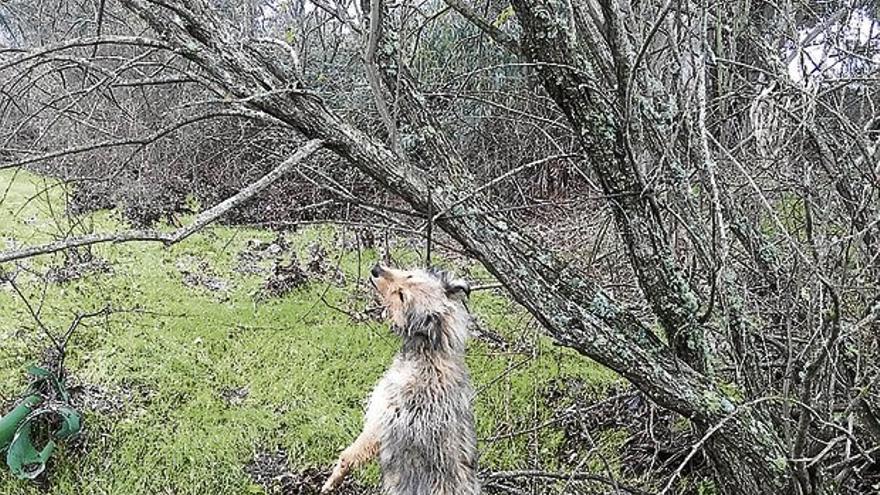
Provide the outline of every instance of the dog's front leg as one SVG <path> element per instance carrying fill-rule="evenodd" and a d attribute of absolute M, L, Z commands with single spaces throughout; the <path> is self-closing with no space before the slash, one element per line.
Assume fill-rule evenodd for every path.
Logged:
<path fill-rule="evenodd" d="M 330 476 L 322 488 L 322 493 L 328 493 L 334 490 L 351 470 L 369 461 L 378 455 L 382 431 L 383 417 L 386 413 L 395 409 L 393 406 L 395 401 L 391 400 L 389 389 L 390 377 L 386 374 L 376 387 L 370 397 L 364 420 L 363 430 L 354 442 L 342 452 Z"/>
<path fill-rule="evenodd" d="M 342 452 L 334 468 L 332 473 L 325 483 L 322 489 L 322 493 L 328 493 L 332 491 L 340 484 L 351 469 L 356 468 L 372 459 L 377 455 L 379 446 L 379 434 L 377 426 L 365 421 L 365 426 L 363 431 L 353 443 Z"/>

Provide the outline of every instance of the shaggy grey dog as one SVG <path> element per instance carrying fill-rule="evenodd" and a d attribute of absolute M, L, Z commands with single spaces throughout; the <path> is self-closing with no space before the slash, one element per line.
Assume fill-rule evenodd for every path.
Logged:
<path fill-rule="evenodd" d="M 384 304 L 393 329 L 402 339 L 402 348 L 371 394 L 361 434 L 341 455 L 322 492 L 327 493 L 336 488 L 349 471 L 378 455 L 384 492 L 388 495 L 474 495 L 480 493 L 476 475 L 477 452 L 472 401 L 474 395 L 464 357 L 469 315 L 464 303 L 469 293 L 468 283 L 450 277 L 447 273 L 435 270 L 398 270 L 376 265 L 371 272 L 371 280 Z"/>

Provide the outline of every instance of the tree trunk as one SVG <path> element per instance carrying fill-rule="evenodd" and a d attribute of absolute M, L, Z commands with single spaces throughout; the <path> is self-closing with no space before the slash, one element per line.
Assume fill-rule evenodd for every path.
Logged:
<path fill-rule="evenodd" d="M 567 117 L 613 209 L 616 224 L 643 292 L 666 333 L 676 354 L 697 370 L 704 373 L 708 370 L 705 330 L 697 319 L 698 298 L 685 279 L 670 249 L 654 194 L 642 176 L 640 160 L 650 152 L 634 144 L 636 132 L 628 132 L 621 118 L 625 105 L 613 105 L 608 101 L 627 98 L 624 89 L 628 81 L 628 69 L 618 69 L 617 91 L 600 89 L 599 80 L 590 73 L 590 66 L 570 42 L 572 38 L 559 18 L 560 14 L 547 0 L 516 0 L 512 3 L 523 30 L 522 46 L 527 57 L 534 63 L 548 93 Z M 617 65 L 629 65 L 619 61 Z"/>
<path fill-rule="evenodd" d="M 704 329 L 697 316 L 698 304 L 697 296 L 685 279 L 662 234 L 664 230 L 652 192 L 643 180 L 636 156 L 651 152 L 633 143 L 620 116 L 626 118 L 629 84 L 633 84 L 627 52 L 615 30 L 616 14 L 613 2 L 602 2 L 608 32 L 606 36 L 617 66 L 617 105 L 612 104 L 614 91 L 607 89 L 604 93 L 598 88 L 599 80 L 590 73 L 590 64 L 581 58 L 577 49 L 571 45 L 572 36 L 565 29 L 553 4 L 545 0 L 513 0 L 512 3 L 523 30 L 522 48 L 531 61 L 535 62 L 546 90 L 565 114 L 578 137 L 614 209 L 616 223 L 644 294 L 668 335 L 675 354 L 703 374 L 708 371 Z M 783 485 L 786 473 L 786 456 L 770 423 L 759 420 L 751 411 L 745 411 L 740 419 L 718 427 L 721 416 L 697 419 L 697 423 L 708 435 L 706 449 L 717 473 L 716 479 L 725 493 L 777 493 Z M 722 411 L 728 405 L 719 404 Z"/>

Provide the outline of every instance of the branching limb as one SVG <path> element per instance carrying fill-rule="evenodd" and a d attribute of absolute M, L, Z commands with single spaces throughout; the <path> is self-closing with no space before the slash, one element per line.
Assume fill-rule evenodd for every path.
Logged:
<path fill-rule="evenodd" d="M 240 192 L 198 215 L 192 223 L 169 233 L 152 230 L 132 230 L 121 232 L 94 234 L 57 241 L 50 243 L 23 249 L 0 252 L 0 263 L 9 262 L 83 246 L 105 243 L 119 243 L 137 241 L 161 242 L 167 246 L 178 243 L 212 223 L 228 212 L 250 199 L 293 170 L 305 159 L 322 147 L 324 143 L 320 140 L 314 139 L 302 146 L 289 158 L 269 173 Z"/>

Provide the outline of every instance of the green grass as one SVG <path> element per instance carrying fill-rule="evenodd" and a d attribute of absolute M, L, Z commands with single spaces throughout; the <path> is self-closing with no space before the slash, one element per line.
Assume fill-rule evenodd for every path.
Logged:
<path fill-rule="evenodd" d="M 21 271 L 16 279 L 29 299 L 44 302 L 40 311 L 45 324 L 60 334 L 78 313 L 94 311 L 108 305 L 120 312 L 84 323 L 74 335 L 66 365 L 76 382 L 98 387 L 121 404 L 119 410 L 86 413 L 87 443 L 83 453 L 62 448 L 50 464 L 49 494 L 223 494 L 262 493 L 243 470 L 256 450 L 282 448 L 289 452 L 293 469 L 330 466 L 338 452 L 360 432 L 363 399 L 387 367 L 399 344 L 381 323 L 353 323 L 348 315 L 330 307 L 364 308 L 367 289 L 354 283 L 377 258 L 374 252 L 341 251 L 338 240 L 345 232 L 322 227 L 287 235 L 300 260 L 308 259 L 307 246 L 320 242 L 345 275 L 347 283 L 339 288 L 318 280 L 283 297 L 254 302 L 265 275 L 245 275 L 234 270 L 249 239 L 272 240 L 275 233 L 260 230 L 215 226 L 171 248 L 146 243 L 94 246 L 93 253 L 110 264 L 112 271 L 45 287 L 36 276 Z M 478 395 L 476 407 L 479 438 L 526 428 L 551 416 L 542 394 L 552 379 L 575 376 L 602 391 L 618 379 L 605 369 L 536 335 L 521 309 L 495 293 L 474 293 L 470 309 L 486 326 L 514 341 L 530 342 L 530 353 L 504 353 L 476 341 L 470 344 L 468 358 Z M 62 215 L 63 191 L 50 180 L 24 172 L 0 171 L 0 249 L 46 241 L 71 227 Z M 48 343 L 8 285 L 0 286 L 0 399 L 14 397 L 26 386 L 25 367 L 39 362 Z M 517 469 L 538 455 L 549 468 L 556 467 L 554 454 L 562 435 L 550 427 L 536 433 L 488 443 L 481 441 L 481 468 Z M 227 282 L 227 289 L 218 293 L 185 285 L 179 266 L 206 263 L 213 275 Z M 84 218 L 84 226 L 72 229 L 103 231 L 123 226 L 114 212 L 101 212 Z M 34 485 L 14 480 L 5 469 L 0 469 L 0 494 L 43 493 Z M 28 260 L 24 265 L 39 274 L 62 262 L 62 254 Z M 232 403 L 223 394 L 243 388 L 248 394 Z M 416 261 L 417 252 L 396 251 L 397 259 Z M 375 481 L 376 468 L 358 474 L 366 482 Z M 469 269 L 485 274 L 480 266 Z"/>

